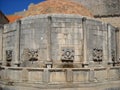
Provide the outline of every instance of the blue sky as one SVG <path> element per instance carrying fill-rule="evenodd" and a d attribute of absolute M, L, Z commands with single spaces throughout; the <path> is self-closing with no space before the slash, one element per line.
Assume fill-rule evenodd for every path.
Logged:
<path fill-rule="evenodd" d="M 36 4 L 40 2 L 44 1 L 46 0 L 0 0 L 0 10 L 6 15 L 14 14 L 15 12 L 24 11 L 22 10 L 27 9 L 29 4 L 32 3 Z"/>

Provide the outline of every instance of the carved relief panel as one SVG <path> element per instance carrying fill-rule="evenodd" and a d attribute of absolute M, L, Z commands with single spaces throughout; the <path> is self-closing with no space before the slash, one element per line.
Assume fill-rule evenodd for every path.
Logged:
<path fill-rule="evenodd" d="M 94 48 L 93 51 L 93 61 L 96 62 L 102 62 L 103 60 L 103 50 L 102 49 Z"/>
<path fill-rule="evenodd" d="M 33 64 L 33 62 L 38 60 L 38 50 L 36 50 L 30 49 L 32 50 L 28 49 L 24 49 L 23 54 L 25 60 L 32 61 Z"/>
<path fill-rule="evenodd" d="M 112 49 L 111 53 L 112 57 L 112 60 L 114 63 L 115 59 L 115 50 Z"/>
<path fill-rule="evenodd" d="M 7 63 L 6 64 L 7 66 L 11 66 L 12 56 L 13 51 L 11 50 L 6 50 L 6 59 Z"/>
<path fill-rule="evenodd" d="M 61 59 L 62 62 L 73 62 L 74 61 L 74 57 L 75 53 L 73 48 L 62 48 L 62 52 Z"/>
<path fill-rule="evenodd" d="M 30 59 L 28 60 L 31 61 L 37 61 L 38 59 L 38 50 L 30 50 L 28 53 Z"/>

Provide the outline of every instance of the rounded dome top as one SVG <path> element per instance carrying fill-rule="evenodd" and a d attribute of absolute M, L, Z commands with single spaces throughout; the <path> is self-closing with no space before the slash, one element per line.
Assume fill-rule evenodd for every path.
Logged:
<path fill-rule="evenodd" d="M 93 17 L 93 16 L 89 10 L 87 10 L 84 6 L 79 3 L 73 1 L 67 0 L 47 0 L 43 2 L 35 5 L 33 4 L 30 5 L 28 10 L 26 11 L 25 16 L 26 18 L 26 16 L 30 16 L 42 14 L 53 14 L 51 13 L 60 14 L 78 14 L 84 16 Z"/>

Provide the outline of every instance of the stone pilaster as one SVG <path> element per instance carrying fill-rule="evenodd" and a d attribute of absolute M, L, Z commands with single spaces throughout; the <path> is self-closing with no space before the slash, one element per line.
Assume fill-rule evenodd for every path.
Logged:
<path fill-rule="evenodd" d="M 3 61 L 2 62 L 2 66 L 6 66 L 6 47 L 5 49 L 6 42 L 5 44 L 6 39 L 3 38 L 3 39 L 2 48 L 3 46 L 2 50 L 2 54 L 3 58 L 2 56 Z M 4 34 L 4 30 L 3 33 L 3 37 L 6 36 Z"/>
<path fill-rule="evenodd" d="M 95 75 L 94 68 L 91 68 L 89 74 L 90 72 L 89 76 L 89 80 L 90 82 L 94 82 Z"/>
<path fill-rule="evenodd" d="M 83 54 L 84 60 L 83 58 L 84 62 L 83 60 L 83 66 L 88 66 L 87 53 L 87 33 L 86 22 L 86 18 L 82 18 L 82 22 L 83 34 L 83 51 L 84 49 Z"/>
<path fill-rule="evenodd" d="M 48 69 L 46 69 L 48 68 L 44 69 L 43 81 L 44 83 L 48 83 L 50 78 L 49 79 L 49 74 L 50 74 Z"/>
<path fill-rule="evenodd" d="M 16 22 L 17 24 L 16 36 L 15 49 L 15 58 L 14 65 L 17 66 L 19 65 L 20 59 L 20 39 L 21 25 L 21 21 L 19 20 Z"/>
<path fill-rule="evenodd" d="M 28 80 L 28 71 L 25 67 L 22 71 L 22 80 L 23 82 L 27 82 Z"/>
<path fill-rule="evenodd" d="M 116 59 L 118 63 L 119 61 L 119 56 L 120 58 L 119 53 L 120 53 L 119 50 L 120 50 L 119 45 L 119 28 L 116 28 L 115 33 L 116 46 Z"/>
<path fill-rule="evenodd" d="M 66 72 L 67 78 L 67 82 L 72 82 L 73 78 L 73 75 L 71 74 L 73 74 L 71 69 L 67 69 L 67 74 Z"/>
<path fill-rule="evenodd" d="M 52 67 L 52 63 L 51 50 L 51 27 L 52 29 L 51 25 L 52 21 L 51 23 L 52 20 L 52 17 L 50 16 L 48 16 L 48 24 L 47 28 L 48 26 L 47 35 L 48 44 L 47 47 L 48 50 L 47 53 L 48 51 L 47 56 L 47 61 L 45 63 L 47 68 L 51 68 Z"/>
<path fill-rule="evenodd" d="M 111 51 L 112 53 L 111 48 L 111 27 L 108 23 L 107 29 L 108 27 L 108 63 L 111 64 L 112 62 L 112 55 Z"/>
<path fill-rule="evenodd" d="M 103 37 L 104 35 L 103 40 L 103 58 L 102 65 L 106 67 L 108 64 L 108 58 L 109 60 L 108 53 L 108 47 L 109 49 L 108 44 L 108 34 L 107 27 L 108 25 L 104 23 L 102 25 L 104 26 L 103 31 L 104 29 L 103 33 Z"/>
<path fill-rule="evenodd" d="M 0 66 L 2 64 L 3 56 L 3 27 L 4 26 L 0 25 Z"/>

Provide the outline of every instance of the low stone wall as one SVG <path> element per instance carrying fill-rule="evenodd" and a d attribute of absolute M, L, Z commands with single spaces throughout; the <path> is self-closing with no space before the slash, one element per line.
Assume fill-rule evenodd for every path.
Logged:
<path fill-rule="evenodd" d="M 95 83 L 93 82 L 98 83 L 108 81 L 116 80 L 120 80 L 120 67 L 106 68 L 75 68 L 44 68 L 31 68 L 25 67 L 27 68 L 19 67 L 2 67 L 0 73 L 0 77 L 2 82 L 3 81 L 7 84 L 17 83 L 21 83 L 42 84 L 42 85 L 49 84 L 55 84 L 60 85 L 64 84 L 64 85 L 77 83 L 82 84 Z"/>

